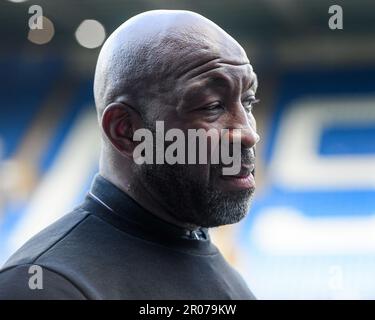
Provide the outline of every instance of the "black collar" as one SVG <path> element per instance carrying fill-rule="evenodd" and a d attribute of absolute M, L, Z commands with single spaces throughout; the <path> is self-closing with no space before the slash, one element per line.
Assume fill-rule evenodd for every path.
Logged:
<path fill-rule="evenodd" d="M 162 220 L 146 210 L 142 207 L 128 195 L 103 177 L 98 174 L 94 179 L 90 190 L 86 197 L 84 204 L 82 205 L 83 209 L 103 219 L 124 231 L 133 235 L 147 240 L 161 243 L 165 245 L 178 247 L 176 249 L 186 249 L 191 252 L 206 253 L 210 254 L 218 252 L 216 248 L 212 243 L 207 228 L 201 228 L 196 231 L 191 231 Z"/>

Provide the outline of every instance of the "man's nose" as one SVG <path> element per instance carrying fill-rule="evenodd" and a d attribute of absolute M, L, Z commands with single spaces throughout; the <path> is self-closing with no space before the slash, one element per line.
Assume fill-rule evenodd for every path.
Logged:
<path fill-rule="evenodd" d="M 251 123 L 245 111 L 241 104 L 241 112 L 234 117 L 232 124 L 230 127 L 229 136 L 229 141 L 233 143 L 233 141 L 241 141 L 242 148 L 246 149 L 254 147 L 259 141 L 260 137 L 256 131 L 255 119 L 253 124 Z"/>
<path fill-rule="evenodd" d="M 239 130 L 232 130 L 232 139 L 233 139 L 237 136 L 235 135 L 240 135 L 239 139 L 241 140 L 241 144 L 244 149 L 249 149 L 253 147 L 259 142 L 260 138 L 260 137 L 254 129 L 250 127 L 251 128 L 242 128 Z"/>
<path fill-rule="evenodd" d="M 250 149 L 254 147 L 259 141 L 260 137 L 253 128 L 232 128 L 234 129 L 230 129 L 228 133 L 229 137 L 229 143 L 233 143 L 232 144 L 236 142 L 241 141 L 241 145 L 243 149 Z"/>

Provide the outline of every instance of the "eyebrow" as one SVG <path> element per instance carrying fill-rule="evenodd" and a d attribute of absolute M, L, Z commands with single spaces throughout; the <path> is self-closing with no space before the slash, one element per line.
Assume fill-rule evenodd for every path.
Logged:
<path fill-rule="evenodd" d="M 191 85 L 183 94 L 181 103 L 185 103 L 182 101 L 193 99 L 197 97 L 205 92 L 205 90 L 214 88 L 218 87 L 231 89 L 231 85 L 226 76 L 222 75 L 215 75 L 215 76 L 202 79 L 199 83 Z M 256 92 L 258 84 L 258 79 L 256 73 L 252 70 L 250 77 L 252 77 L 248 87 L 241 93 L 243 93 L 252 89 Z M 250 79 L 249 78 L 246 74 L 246 79 Z"/>
<path fill-rule="evenodd" d="M 200 80 L 199 83 L 193 84 L 187 88 L 187 89 L 183 94 L 183 99 L 195 97 L 203 93 L 207 90 L 209 89 L 213 89 L 219 87 L 224 88 L 231 89 L 231 86 L 228 80 L 224 76 L 220 76 L 216 76 L 207 78 Z"/>

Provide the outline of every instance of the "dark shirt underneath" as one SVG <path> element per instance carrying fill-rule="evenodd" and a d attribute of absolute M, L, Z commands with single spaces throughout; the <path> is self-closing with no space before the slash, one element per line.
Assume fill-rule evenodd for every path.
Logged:
<path fill-rule="evenodd" d="M 241 276 L 225 260 L 217 248 L 211 241 L 207 229 L 203 228 L 198 232 L 192 233 L 164 221 L 143 209 L 127 195 L 101 176 L 97 175 L 83 204 L 42 231 L 27 242 L 9 259 L 0 271 L 0 299 L 227 299 L 255 299 Z M 43 289 L 29 289 L 29 280 L 32 275 L 28 273 L 31 265 L 41 266 L 43 271 Z"/>

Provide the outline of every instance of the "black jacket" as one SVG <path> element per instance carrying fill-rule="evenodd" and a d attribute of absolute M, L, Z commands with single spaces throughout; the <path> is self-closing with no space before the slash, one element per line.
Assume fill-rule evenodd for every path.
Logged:
<path fill-rule="evenodd" d="M 17 251 L 6 263 L 0 272 L 0 299 L 227 299 L 250 299 L 254 297 L 241 277 L 226 261 L 210 239 L 207 229 L 202 229 L 199 236 L 161 220 L 142 208 L 128 196 L 98 174 L 83 204 L 35 236 Z M 42 289 L 30 289 L 30 280 L 33 275 L 32 265 L 42 266 Z"/>

